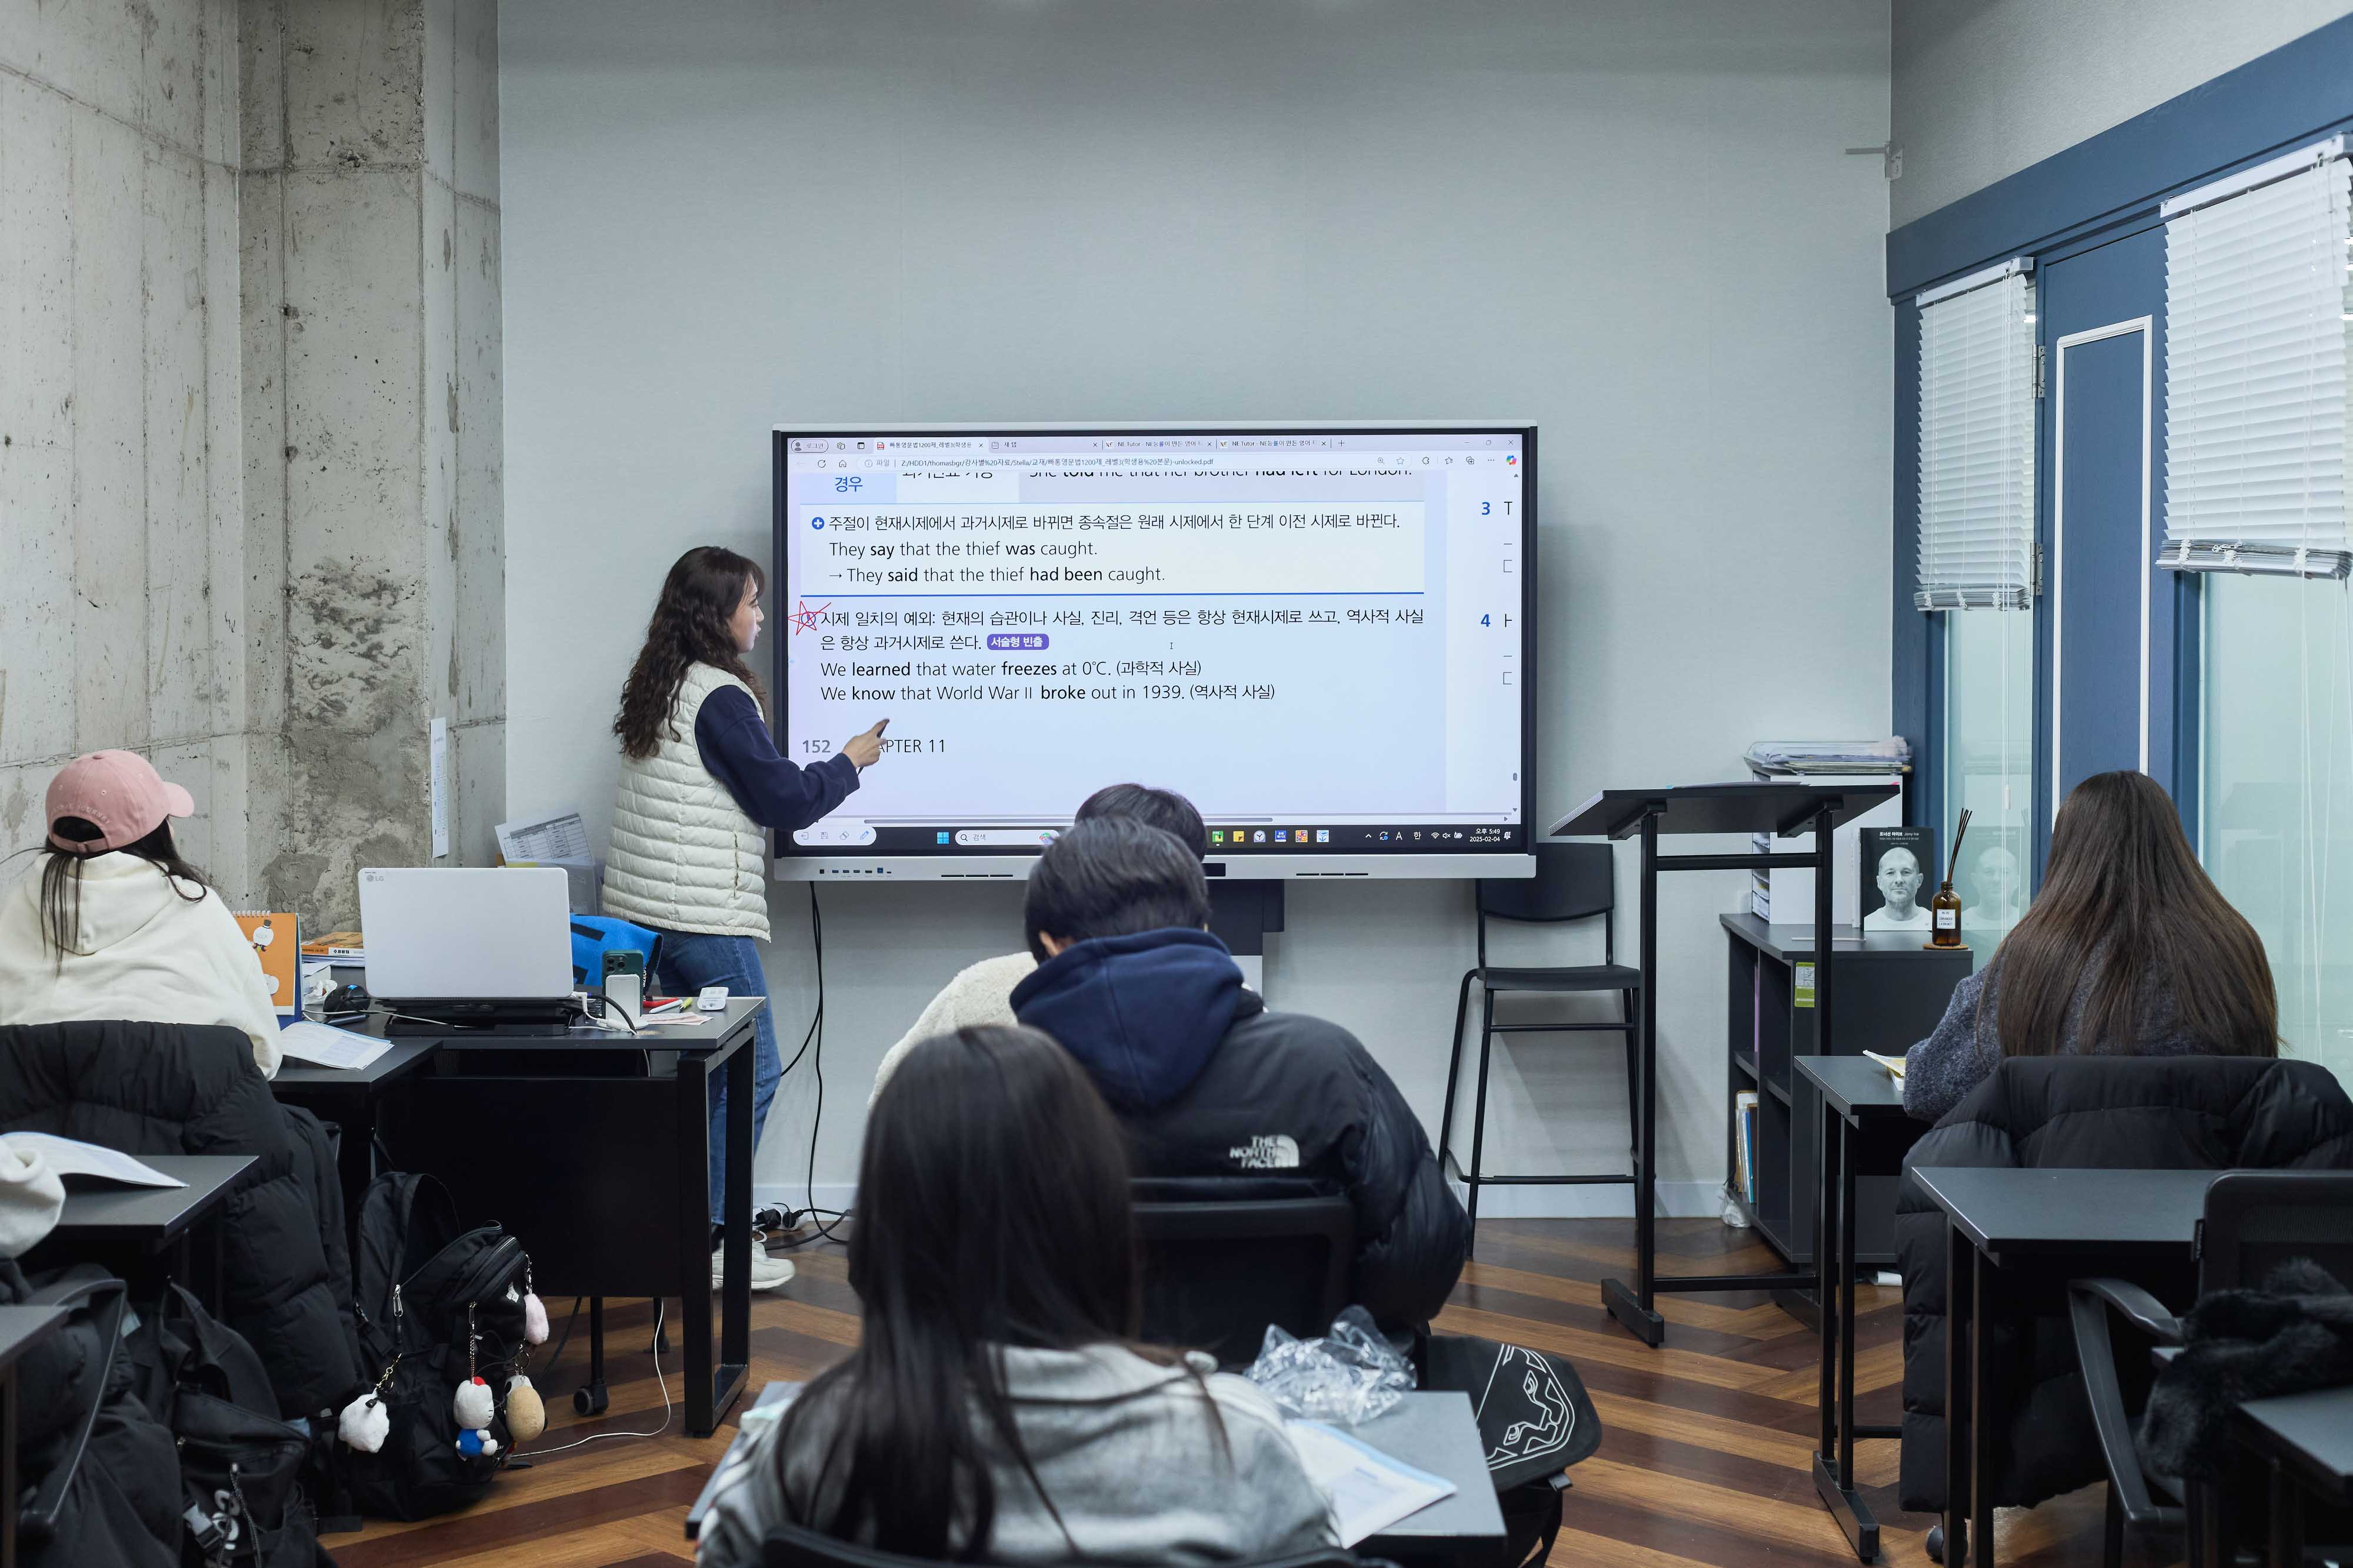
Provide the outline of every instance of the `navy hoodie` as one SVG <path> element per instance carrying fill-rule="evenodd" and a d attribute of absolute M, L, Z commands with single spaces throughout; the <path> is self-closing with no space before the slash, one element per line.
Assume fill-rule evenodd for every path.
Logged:
<path fill-rule="evenodd" d="M 1013 991 L 1011 1002 L 1018 1021 L 1050 1034 L 1082 1063 L 1129 1132 L 1136 1174 L 1151 1178 L 1277 1174 L 1308 1178 L 1346 1195 L 1356 1211 L 1357 1244 L 1351 1294 L 1390 1332 L 1419 1328 L 1441 1308 L 1468 1253 L 1469 1220 L 1447 1187 L 1420 1125 L 1388 1077 L 1347 1031 L 1322 1019 L 1271 1011 L 1246 986 L 1227 948 L 1206 931 L 1178 928 L 1078 942 L 1039 966 Z"/>

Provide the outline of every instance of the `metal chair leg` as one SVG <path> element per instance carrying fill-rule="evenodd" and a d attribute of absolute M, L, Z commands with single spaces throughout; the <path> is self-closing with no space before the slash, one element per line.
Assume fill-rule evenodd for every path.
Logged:
<path fill-rule="evenodd" d="M 1484 1118 L 1493 1029 L 1493 993 L 1482 984 L 1482 1039 L 1475 1099 L 1472 1156 L 1468 1184 L 1469 1193 L 1468 1211 L 1472 1233 L 1472 1250 L 1475 1257 L 1476 1223 L 1482 1163 Z"/>
<path fill-rule="evenodd" d="M 1447 1164 L 1462 1049 L 1462 1034 L 1467 1016 L 1468 991 L 1476 970 L 1465 970 L 1459 993 L 1457 1016 L 1454 1024 L 1438 1152 L 1438 1162 L 1443 1175 Z"/>
<path fill-rule="evenodd" d="M 1626 1084 L 1630 1130 L 1630 1153 L 1638 1151 L 1640 1142 L 1638 1093 L 1638 1047 L 1632 1008 L 1632 992 L 1620 989 L 1620 1014 L 1627 1069 Z"/>

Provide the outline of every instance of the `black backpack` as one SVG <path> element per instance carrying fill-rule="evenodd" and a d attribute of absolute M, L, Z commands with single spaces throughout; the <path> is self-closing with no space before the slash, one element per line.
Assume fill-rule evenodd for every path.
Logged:
<path fill-rule="evenodd" d="M 179 1458 L 184 1562 L 220 1568 L 332 1568 L 319 1544 L 315 1513 L 299 1481 L 313 1443 L 309 1425 L 280 1419 L 277 1397 L 259 1357 L 241 1335 L 212 1317 L 188 1290 L 173 1283 L 155 1310 L 142 1318 L 123 1346 L 135 1394 L 173 1432 Z"/>
<path fill-rule="evenodd" d="M 378 1378 L 375 1394 L 385 1404 L 390 1431 L 378 1453 L 344 1448 L 350 1500 L 363 1513 L 407 1521 L 463 1507 L 482 1494 L 504 1462 L 512 1438 L 504 1420 L 505 1393 L 522 1352 L 525 1318 L 522 1297 L 529 1261 L 521 1243 L 494 1224 L 461 1231 L 449 1192 L 431 1175 L 388 1172 L 371 1182 L 358 1210 L 353 1249 L 355 1313 L 363 1352 Z M 461 1455 L 453 1401 L 456 1388 L 472 1375 L 483 1377 L 497 1397 L 491 1432 L 499 1444 L 496 1454 Z"/>

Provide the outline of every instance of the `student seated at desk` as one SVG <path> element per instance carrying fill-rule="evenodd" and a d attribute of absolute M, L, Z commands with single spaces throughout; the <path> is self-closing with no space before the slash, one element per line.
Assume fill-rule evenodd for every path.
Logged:
<path fill-rule="evenodd" d="M 2262 941 L 2248 921 L 2222 898 L 2196 859 L 2171 799 L 2144 773 L 2119 771 L 2090 776 L 2071 791 L 2054 823 L 2042 889 L 1984 969 L 1957 986 L 1936 1033 L 1906 1053 L 1904 1106 L 1915 1118 L 1934 1121 L 1951 1110 L 2007 1057 L 2062 1055 L 2276 1057 L 2277 999 Z"/>
<path fill-rule="evenodd" d="M 1190 1563 L 1261 1561 L 1334 1543 L 1324 1500 L 1305 1475 L 1272 1405 L 1248 1381 L 1130 1343 L 1141 1312 L 1137 1252 L 1121 1131 L 1082 1072 L 1050 1038 L 1019 1027 L 977 1027 L 921 1042 L 892 1078 L 867 1124 L 848 1276 L 862 1304 L 860 1345 L 725 1460 L 697 1548 L 702 1568 L 747 1568 L 760 1562 L 763 1536 L 784 1521 L 925 1562 Z"/>
<path fill-rule="evenodd" d="M 249 1037 L 262 1075 L 274 1078 L 280 1066 L 279 1025 L 255 952 L 216 890 L 177 852 L 168 819 L 194 814 L 188 791 L 163 780 L 146 759 L 124 751 L 100 751 L 71 760 L 50 782 L 46 799 L 47 837 L 37 865 L 0 895 L 0 1025 L 115 1020 L 232 1026 Z"/>
<path fill-rule="evenodd" d="M 983 960 L 959 972 L 923 1010 L 907 1034 L 887 1052 L 878 1066 L 870 1107 L 903 1056 L 919 1041 L 968 1026 L 1013 1024 L 1015 1019 L 1010 999 L 1013 989 L 1037 967 L 1037 957 L 1026 951 Z M 1096 791 L 1079 805 L 1075 821 L 1116 817 L 1138 822 L 1171 834 L 1191 849 L 1197 859 L 1207 855 L 1208 833 L 1199 813 L 1185 796 L 1175 792 L 1133 784 L 1117 784 Z"/>

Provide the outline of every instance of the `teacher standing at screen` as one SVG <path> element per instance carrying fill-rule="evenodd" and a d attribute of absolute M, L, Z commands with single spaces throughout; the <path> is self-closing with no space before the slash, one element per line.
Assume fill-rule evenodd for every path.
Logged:
<path fill-rule="evenodd" d="M 805 769 L 777 754 L 767 723 L 760 684 L 745 662 L 762 627 L 764 575 L 754 561 L 719 547 L 691 549 L 670 569 L 613 725 L 625 756 L 608 847 L 604 911 L 653 929 L 659 934 L 657 982 L 663 994 L 692 996 L 709 985 L 724 985 L 731 995 L 765 995 L 767 987 L 755 942 L 769 939 L 763 831 L 796 832 L 830 813 L 859 785 L 860 770 L 878 761 L 886 719 L 848 742 L 839 752 Z M 710 1184 L 713 1289 L 722 1279 L 718 1237 L 724 1184 L 724 1079 L 713 1079 L 711 1090 Z M 756 1023 L 754 1122 L 755 1145 L 782 1074 L 770 1007 Z M 752 1287 L 771 1289 L 792 1277 L 793 1266 L 754 1247 Z"/>

